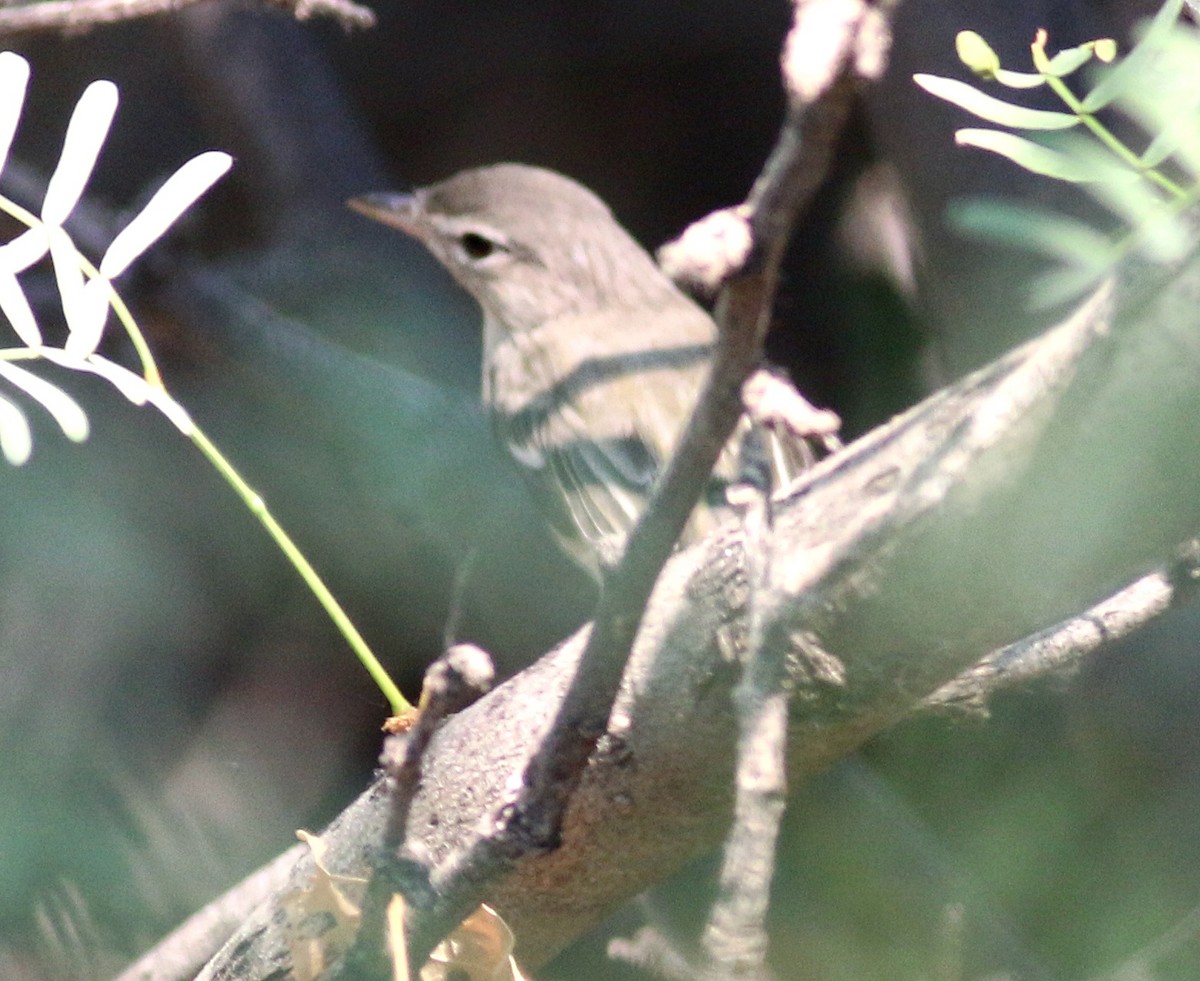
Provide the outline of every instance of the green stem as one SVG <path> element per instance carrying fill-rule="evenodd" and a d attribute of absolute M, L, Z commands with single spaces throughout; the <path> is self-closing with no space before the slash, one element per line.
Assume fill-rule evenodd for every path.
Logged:
<path fill-rule="evenodd" d="M 259 521 L 300 575 L 349 644 L 360 661 L 387 699 L 393 715 L 403 715 L 413 708 L 394 683 L 326 585 L 286 532 L 271 514 L 261 496 L 252 489 L 201 429 L 193 427 L 189 435 L 195 445 L 229 484 Z"/>
<path fill-rule="evenodd" d="M 1051 74 L 1043 73 L 1048 85 L 1095 136 L 1105 146 L 1136 172 L 1143 175 L 1177 200 L 1187 195 L 1186 190 L 1154 168 L 1147 168 L 1138 156 L 1090 113 L 1084 111 L 1082 103 L 1061 79 Z"/>
<path fill-rule="evenodd" d="M 393 716 L 406 715 L 414 710 L 387 673 L 334 596 L 291 538 L 271 514 L 261 496 L 252 489 L 201 429 L 192 422 L 187 433 L 193 442 L 247 506 L 303 579 L 388 701 Z M 110 302 L 138 354 L 144 380 L 169 396 L 150 348 L 126 304 L 109 281 L 108 286 Z M 32 229 L 42 225 L 41 218 L 0 194 L 0 209 Z M 89 278 L 100 278 L 98 268 L 75 249 L 80 267 Z M 4 352 L 8 360 L 15 360 L 22 356 L 38 358 L 37 350 Z"/>

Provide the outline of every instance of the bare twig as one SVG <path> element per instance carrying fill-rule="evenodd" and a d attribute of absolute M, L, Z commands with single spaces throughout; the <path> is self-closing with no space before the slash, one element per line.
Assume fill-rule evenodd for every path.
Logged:
<path fill-rule="evenodd" d="M 743 511 L 750 594 L 745 661 L 742 677 L 733 694 L 738 717 L 738 738 L 734 822 L 726 841 L 717 896 L 705 932 L 706 976 L 715 980 L 766 978 L 766 920 L 780 824 L 783 816 L 787 791 L 786 758 L 788 719 L 786 645 L 767 636 L 768 618 L 764 606 L 772 596 L 773 543 L 770 481 L 761 424 L 753 426 L 743 446 L 743 492 L 748 503 Z"/>
<path fill-rule="evenodd" d="M 10 35 L 54 30 L 77 31 L 152 15 L 176 11 L 203 1 L 201 0 L 37 0 L 33 2 L 0 6 L 0 34 Z M 272 5 L 291 10 L 298 21 L 325 15 L 336 20 L 347 30 L 374 27 L 375 15 L 371 9 L 349 0 L 268 0 Z"/>
<path fill-rule="evenodd" d="M 389 968 L 383 941 L 389 903 L 393 895 L 401 892 L 409 902 L 428 900 L 430 859 L 407 834 L 410 805 L 419 785 L 422 759 L 437 728 L 450 715 L 470 705 L 492 688 L 494 669 L 489 654 L 473 644 L 458 644 L 451 647 L 426 670 L 416 721 L 408 732 L 389 736 L 382 757 L 390 800 L 389 816 L 384 828 L 382 845 L 373 868 L 363 904 L 359 930 L 343 971 L 344 977 L 385 976 Z"/>
<path fill-rule="evenodd" d="M 798 210 L 821 179 L 848 105 L 849 82 L 854 72 L 853 40 L 858 34 L 851 29 L 824 87 L 793 94 L 787 124 L 744 208 L 738 210 L 750 232 L 751 249 L 729 249 L 730 263 L 718 272 L 724 286 L 714 312 L 720 330 L 710 373 L 690 421 L 647 507 L 634 528 L 618 564 L 609 571 L 581 659 L 551 729 L 497 823 L 435 869 L 431 879 L 435 906 L 410 915 L 410 959 L 418 967 L 433 945 L 480 901 L 483 887 L 520 857 L 552 850 L 559 846 L 563 817 L 587 761 L 606 728 L 630 650 L 637 635 L 650 593 L 742 412 L 741 386 L 760 363 L 780 262 Z M 801 4 L 794 33 L 800 31 Z"/>
<path fill-rule="evenodd" d="M 775 601 L 772 573 L 771 505 L 769 487 L 764 487 L 745 512 L 750 591 L 749 629 L 743 678 L 733 693 L 739 721 L 734 822 L 726 842 L 718 895 L 704 935 L 710 978 L 768 978 L 766 919 L 778 835 L 786 800 L 787 778 L 785 761 L 788 729 L 787 638 L 764 608 Z M 759 357 L 780 263 L 796 217 L 822 181 L 848 110 L 853 83 L 859 71 L 860 32 L 876 12 L 858 0 L 796 0 L 794 25 L 784 46 L 783 71 L 789 97 L 789 114 L 783 132 L 743 208 L 752 241 L 762 256 L 759 270 L 729 288 L 746 284 L 757 301 L 718 309 L 722 336 L 734 332 L 756 338 Z M 687 258 L 687 242 L 694 234 L 667 249 L 668 262 L 691 283 L 697 280 L 697 263 Z M 885 59 L 882 55 L 870 68 L 877 75 Z M 739 323 L 735 315 L 743 311 L 754 316 Z M 711 276 L 717 264 L 708 259 L 706 274 Z"/>
<path fill-rule="evenodd" d="M 652 927 L 641 927 L 631 938 L 615 938 L 609 942 L 606 952 L 611 959 L 631 965 L 665 981 L 691 981 L 699 972 L 670 942 L 666 937 Z"/>
<path fill-rule="evenodd" d="M 1024 685 L 1037 678 L 1049 675 L 1067 675 L 1075 671 L 1083 660 L 1102 646 L 1126 636 L 1194 595 L 1200 551 L 1195 541 L 1182 549 L 1176 562 L 1169 567 L 1141 578 L 1083 613 L 993 652 L 925 699 L 923 705 L 932 710 L 986 713 L 988 699 L 997 691 Z"/>

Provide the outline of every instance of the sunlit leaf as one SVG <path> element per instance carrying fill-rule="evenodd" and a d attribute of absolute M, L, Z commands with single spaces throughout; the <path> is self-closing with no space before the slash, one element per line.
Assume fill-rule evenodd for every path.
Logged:
<path fill-rule="evenodd" d="M 1181 13 L 1183 0 L 1166 0 L 1151 22 L 1145 34 L 1128 54 L 1112 68 L 1100 76 L 1100 80 L 1081 101 L 1084 112 L 1094 113 L 1124 94 L 1136 90 L 1148 70 L 1152 67 L 1165 40 L 1169 36 Z"/>
<path fill-rule="evenodd" d="M 15 466 L 20 466 L 28 460 L 32 450 L 32 434 L 26 417 L 18 406 L 0 395 L 0 451 L 8 463 Z"/>
<path fill-rule="evenodd" d="M 75 442 L 82 442 L 89 435 L 89 424 L 85 412 L 73 398 L 57 386 L 39 377 L 22 367 L 0 359 L 0 378 L 24 392 L 43 407 L 59 426 L 65 436 Z"/>
<path fill-rule="evenodd" d="M 0 53 L 0 171 L 5 166 L 23 106 L 30 70 L 28 62 L 15 52 L 5 51 Z"/>
<path fill-rule="evenodd" d="M 115 85 L 107 81 L 95 81 L 87 87 L 76 106 L 68 127 L 58 165 L 50 180 L 42 208 L 41 217 L 49 226 L 61 225 L 75 207 L 92 172 L 114 116 L 118 101 L 118 93 Z"/>
<path fill-rule="evenodd" d="M 1013 71 L 1005 69 L 999 69 L 995 75 L 995 80 L 1009 88 L 1018 89 L 1032 89 L 1046 84 L 1046 77 L 1036 73 L 1029 73 Z"/>
<path fill-rule="evenodd" d="M 143 377 L 116 363 L 95 354 L 85 358 L 77 357 L 59 349 L 45 347 L 40 354 L 46 359 L 69 369 L 95 374 L 109 382 L 129 401 L 138 406 L 150 404 L 166 417 L 184 436 L 188 435 L 196 428 L 188 412 L 164 390 L 146 381 Z"/>
<path fill-rule="evenodd" d="M 1071 156 L 1011 133 L 986 129 L 962 129 L 955 133 L 956 143 L 961 146 L 972 146 L 992 152 L 1009 159 L 1031 172 L 1061 180 L 1078 183 L 1096 180 L 1095 172 L 1081 164 Z"/>
<path fill-rule="evenodd" d="M 229 154 L 217 151 L 209 151 L 192 159 L 175 172 L 154 195 L 138 215 L 118 234 L 109 247 L 99 267 L 101 274 L 111 279 L 118 276 L 155 241 L 203 194 L 231 167 L 232 159 Z"/>
<path fill-rule="evenodd" d="M 385 919 L 385 926 L 388 956 L 392 966 L 392 981 L 412 981 L 408 965 L 408 952 L 405 922 L 406 903 L 402 894 L 394 893 L 388 903 Z"/>
<path fill-rule="evenodd" d="M 422 981 L 521 981 L 523 975 L 512 956 L 515 940 L 511 930 L 502 918 L 490 907 L 481 905 L 441 942 L 436 946 L 419 974 Z"/>
<path fill-rule="evenodd" d="M 81 357 L 87 357 L 97 350 L 101 341 L 109 309 L 111 285 L 107 279 L 99 276 L 87 282 L 75 298 L 75 306 L 68 320 L 70 331 L 64 347 L 69 353 Z"/>
<path fill-rule="evenodd" d="M 298 835 L 312 850 L 315 869 L 302 886 L 287 893 L 279 903 L 285 917 L 285 933 L 293 974 L 298 981 L 314 981 L 326 975 L 330 967 L 353 944 L 361 918 L 361 895 L 366 885 L 366 879 L 341 876 L 328 869 L 324 862 L 326 843 L 317 836 L 298 831 Z"/>
<path fill-rule="evenodd" d="M 39 223 L 34 227 L 28 228 L 11 240 L 0 247 L 0 267 L 12 273 L 17 274 L 32 266 L 47 254 L 49 247 L 49 238 L 46 227 Z"/>
<path fill-rule="evenodd" d="M 79 254 L 71 238 L 61 227 L 48 226 L 50 255 L 53 263 L 57 286 L 64 313 L 69 324 L 78 307 L 80 294 L 84 284 L 84 275 L 79 262 Z"/>
<path fill-rule="evenodd" d="M 965 30 L 957 34 L 955 40 L 956 51 L 961 62 L 974 73 L 986 79 L 994 78 L 1001 65 L 1000 58 L 987 42 L 977 32 Z"/>
<path fill-rule="evenodd" d="M 1061 112 L 1033 109 L 1008 103 L 989 95 L 962 81 L 933 75 L 918 74 L 913 77 L 918 84 L 932 94 L 956 105 L 987 121 L 1019 129 L 1060 130 L 1076 126 L 1080 121 L 1076 115 Z"/>
<path fill-rule="evenodd" d="M 1101 268 L 1111 260 L 1112 245 L 1105 235 L 1088 225 L 1073 218 L 1013 202 L 990 199 L 972 199 L 953 203 L 949 208 L 948 217 L 955 227 L 978 236 L 1037 252 L 1073 265 Z"/>
<path fill-rule="evenodd" d="M 36 348 L 42 345 L 42 336 L 34 315 L 24 291 L 15 275 L 0 266 L 0 311 L 5 315 L 17 336 L 27 347 Z"/>

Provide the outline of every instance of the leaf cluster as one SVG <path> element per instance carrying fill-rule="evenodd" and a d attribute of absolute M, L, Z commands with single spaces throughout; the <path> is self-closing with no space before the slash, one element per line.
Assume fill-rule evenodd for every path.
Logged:
<path fill-rule="evenodd" d="M 991 198 L 957 203 L 951 218 L 963 229 L 1043 253 L 1057 261 L 1034 285 L 1031 298 L 1037 307 L 1074 299 L 1094 286 L 1131 253 L 1157 263 L 1177 263 L 1195 247 L 1195 228 L 1187 217 L 1200 196 L 1200 30 L 1180 20 L 1185 0 L 1167 0 L 1129 53 L 1118 61 L 1116 42 L 1102 38 L 1050 55 L 1045 31 L 1039 30 L 1031 46 L 1033 73 L 1004 69 L 996 52 L 974 31 L 961 31 L 955 41 L 959 58 L 983 84 L 919 73 L 913 79 L 927 91 L 1000 128 L 969 127 L 956 131 L 956 143 L 993 152 L 1036 174 L 1079 185 L 1116 218 L 1120 233 L 1109 235 L 1078 219 Z M 1066 111 L 1037 110 L 983 91 L 988 84 L 1015 90 L 1046 88 L 1061 100 Z M 1140 150 L 1130 147 L 1099 117 L 1111 108 L 1130 118 L 1144 137 Z M 1081 97 L 1066 82 L 1077 80 L 1086 66 L 1091 84 Z"/>

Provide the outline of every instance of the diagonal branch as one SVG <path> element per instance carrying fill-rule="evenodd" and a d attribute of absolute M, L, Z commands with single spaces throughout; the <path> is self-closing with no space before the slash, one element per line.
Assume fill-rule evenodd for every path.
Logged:
<path fill-rule="evenodd" d="M 49 31 L 74 31 L 175 11 L 196 4 L 201 0 L 36 0 L 32 2 L 0 5 L 0 36 Z M 375 16 L 372 10 L 351 0 L 274 0 L 274 5 L 291 9 L 298 21 L 318 16 L 333 17 L 347 30 L 374 27 Z"/>
<path fill-rule="evenodd" d="M 486 830 L 430 870 L 431 906 L 410 905 L 408 918 L 410 967 L 417 970 L 434 944 L 480 903 L 488 884 L 524 856 L 548 852 L 560 846 L 564 816 L 586 766 L 607 727 L 629 654 L 640 629 L 650 593 L 742 412 L 741 389 L 747 378 L 760 366 L 780 263 L 797 214 L 822 178 L 848 105 L 849 83 L 854 74 L 857 30 L 868 8 L 859 4 L 856 17 L 838 25 L 832 38 L 822 24 L 803 17 L 813 0 L 799 5 L 790 46 L 833 50 L 824 79 L 806 89 L 789 83 L 790 109 L 782 134 L 746 204 L 736 211 L 748 233 L 747 248 L 730 254 L 730 261 L 718 274 L 723 287 L 714 312 L 719 329 L 712 367 L 693 414 L 645 512 L 641 515 L 615 568 L 608 571 L 601 597 L 578 664 L 549 731 L 525 771 L 521 783 Z M 670 252 L 679 263 L 688 242 Z"/>
<path fill-rule="evenodd" d="M 1136 302 L 1115 303 L 1109 286 L 1060 328 L 925 402 L 820 464 L 774 514 L 775 583 L 782 592 L 775 623 L 795 640 L 790 756 L 793 786 L 905 715 L 923 709 L 923 700 L 986 653 L 1076 612 L 1157 565 L 1200 525 L 1200 454 L 1194 420 L 1200 409 L 1200 343 L 1195 336 L 1200 264 L 1143 287 Z M 535 968 L 614 908 L 720 841 L 728 827 L 734 767 L 733 672 L 717 637 L 746 631 L 745 542 L 741 530 L 729 526 L 668 562 L 657 584 L 608 726 L 568 807 L 560 849 L 519 859 L 483 892 L 518 937 L 518 958 Z M 493 820 L 543 741 L 583 650 L 582 632 L 445 724 L 430 743 L 408 824 L 416 844 L 439 861 L 476 837 L 481 822 Z M 254 911 L 201 978 L 239 976 L 232 971 L 284 969 L 290 955 L 271 900 Z M 326 830 L 330 866 L 341 875 L 366 873 L 363 842 L 379 840 L 388 810 L 385 797 L 376 786 Z M 306 858 L 292 870 L 293 889 L 312 873 Z"/>

